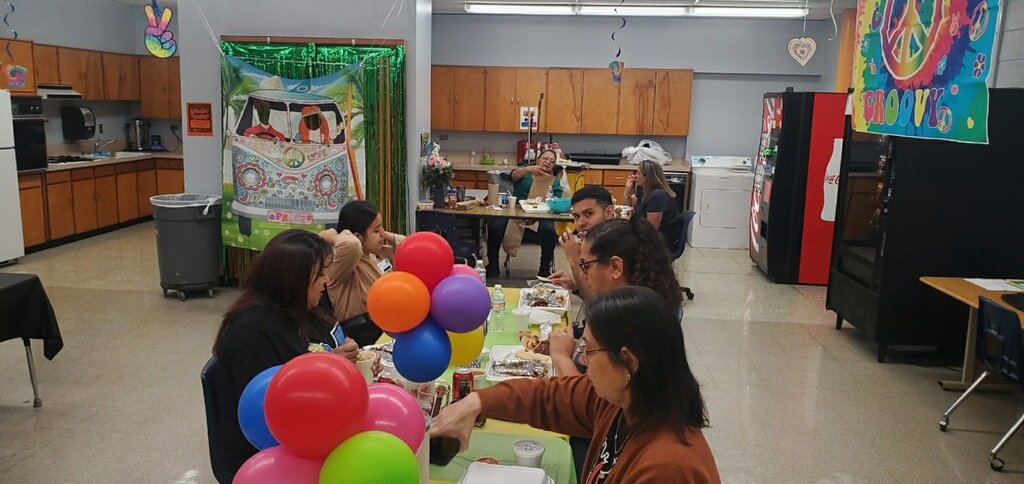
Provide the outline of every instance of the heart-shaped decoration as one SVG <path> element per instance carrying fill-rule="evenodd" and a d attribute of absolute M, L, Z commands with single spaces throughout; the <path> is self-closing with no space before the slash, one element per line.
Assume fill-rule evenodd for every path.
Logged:
<path fill-rule="evenodd" d="M 788 52 L 801 66 L 805 66 L 810 60 L 816 52 L 816 41 L 812 38 L 795 38 L 790 41 L 788 45 Z"/>

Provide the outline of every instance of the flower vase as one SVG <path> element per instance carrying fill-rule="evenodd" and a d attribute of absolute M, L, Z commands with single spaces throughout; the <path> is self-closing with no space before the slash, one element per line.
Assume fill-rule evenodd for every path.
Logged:
<path fill-rule="evenodd" d="M 447 190 L 445 186 L 435 186 L 430 188 L 431 199 L 432 199 L 434 208 L 446 208 L 446 200 Z"/>

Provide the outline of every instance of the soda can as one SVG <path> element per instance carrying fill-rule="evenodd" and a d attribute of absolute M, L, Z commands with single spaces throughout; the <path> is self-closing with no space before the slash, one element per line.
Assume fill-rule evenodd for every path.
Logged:
<path fill-rule="evenodd" d="M 507 192 L 503 192 L 498 195 L 500 196 L 499 197 L 500 205 L 504 207 L 509 205 L 509 195 Z"/>
<path fill-rule="evenodd" d="M 473 376 L 470 370 L 465 368 L 456 369 L 452 379 L 452 402 L 458 401 L 467 396 L 473 391 Z"/>
<path fill-rule="evenodd" d="M 387 383 L 395 385 L 398 385 L 398 383 L 393 377 L 390 371 L 385 370 L 381 372 L 378 378 L 377 383 Z"/>

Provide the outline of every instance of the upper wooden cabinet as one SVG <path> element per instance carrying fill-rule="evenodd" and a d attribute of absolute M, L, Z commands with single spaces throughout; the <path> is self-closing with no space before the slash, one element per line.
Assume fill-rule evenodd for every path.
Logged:
<path fill-rule="evenodd" d="M 612 82 L 610 71 L 606 68 L 599 69 L 583 69 L 583 105 L 581 133 L 603 134 L 616 133 L 618 114 L 620 85 Z"/>
<path fill-rule="evenodd" d="M 507 132 L 516 130 L 516 69 L 508 67 L 488 67 L 486 72 L 485 117 L 485 126 L 487 131 Z"/>
<path fill-rule="evenodd" d="M 468 67 L 452 67 L 453 89 L 453 130 L 480 131 L 484 126 L 485 101 L 484 97 L 485 87 L 485 73 L 482 68 Z"/>
<path fill-rule="evenodd" d="M 101 100 L 105 98 L 102 55 L 100 52 L 62 47 L 58 47 L 58 62 L 60 83 L 69 84 L 74 89 L 81 93 L 85 100 Z"/>
<path fill-rule="evenodd" d="M 161 59 L 151 56 L 143 56 L 139 60 L 141 99 L 141 116 L 146 118 L 167 119 L 181 118 L 180 71 L 179 58 Z"/>
<path fill-rule="evenodd" d="M 647 69 L 627 69 L 622 71 L 621 80 L 619 87 L 618 122 L 617 133 L 631 135 L 645 135 L 653 133 L 653 129 L 655 113 L 655 85 L 656 71 Z"/>
<path fill-rule="evenodd" d="M 9 43 L 9 48 L 12 56 L 8 55 L 6 46 L 0 48 L 0 62 L 4 65 L 19 65 L 25 68 L 23 84 L 13 86 L 6 83 L 3 87 L 8 88 L 11 93 L 36 93 L 36 87 L 33 48 L 33 43 L 29 41 L 5 41 L 4 44 Z"/>
<path fill-rule="evenodd" d="M 139 70 L 139 60 L 138 56 L 109 53 L 102 53 L 103 71 L 105 91 L 105 99 L 112 100 L 140 100 Z"/>
<path fill-rule="evenodd" d="M 653 135 L 675 135 L 684 136 L 688 135 L 690 120 L 690 110 L 694 70 L 661 70 L 656 73 L 655 102 L 655 109 Z"/>
<path fill-rule="evenodd" d="M 513 131 L 521 131 L 519 124 L 520 107 L 537 107 L 540 99 L 541 94 L 545 93 L 547 85 L 547 69 L 541 68 L 516 68 L 516 75 L 515 93 L 516 101 L 513 112 Z M 539 128 L 533 131 L 545 130 L 546 117 L 541 111 Z M 539 106 L 543 112 L 546 109 L 543 105 Z M 545 96 L 544 103 L 548 101 L 547 96 Z"/>
<path fill-rule="evenodd" d="M 583 72 L 578 69 L 553 68 L 548 70 L 547 88 L 542 115 L 542 123 L 545 127 L 545 131 L 555 133 L 580 133 L 582 124 L 583 88 Z"/>
<path fill-rule="evenodd" d="M 441 66 L 436 66 L 431 68 L 431 127 L 435 130 L 451 130 L 453 127 L 453 104 L 454 100 L 453 87 L 453 73 L 452 68 Z"/>
<path fill-rule="evenodd" d="M 59 71 L 58 48 L 54 46 L 36 44 L 33 49 L 33 53 L 35 69 L 35 82 L 37 85 L 41 83 L 47 83 L 52 84 L 60 82 Z"/>

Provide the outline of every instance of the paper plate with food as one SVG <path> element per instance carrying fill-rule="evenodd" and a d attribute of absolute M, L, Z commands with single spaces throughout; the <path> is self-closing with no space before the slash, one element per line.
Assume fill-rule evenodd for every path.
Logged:
<path fill-rule="evenodd" d="M 539 309 L 558 314 L 565 314 L 570 308 L 571 300 L 569 291 L 559 286 L 548 283 L 543 283 L 527 288 L 520 289 L 519 308 L 526 308 Z"/>
<path fill-rule="evenodd" d="M 540 352 L 546 348 L 546 344 L 542 345 L 538 342 L 529 341 L 533 348 L 525 346 L 495 346 L 491 348 L 490 359 L 487 365 L 486 380 L 491 381 L 502 381 L 514 378 L 537 378 L 553 376 L 553 366 L 549 355 Z M 531 336 L 537 337 L 529 332 L 522 332 Z"/>

